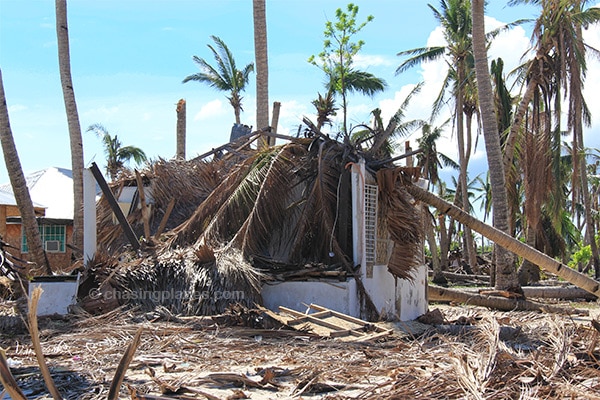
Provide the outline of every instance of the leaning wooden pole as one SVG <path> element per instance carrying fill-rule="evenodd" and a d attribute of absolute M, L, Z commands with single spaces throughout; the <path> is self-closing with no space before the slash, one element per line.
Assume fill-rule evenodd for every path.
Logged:
<path fill-rule="evenodd" d="M 501 231 L 480 221 L 458 208 L 426 190 L 422 189 L 409 182 L 405 187 L 414 198 L 437 208 L 440 213 L 448 215 L 456 220 L 508 250 L 521 257 L 562 278 L 588 292 L 600 298 L 600 282 L 594 280 L 589 277 L 574 270 L 539 251 L 523 243 Z"/>

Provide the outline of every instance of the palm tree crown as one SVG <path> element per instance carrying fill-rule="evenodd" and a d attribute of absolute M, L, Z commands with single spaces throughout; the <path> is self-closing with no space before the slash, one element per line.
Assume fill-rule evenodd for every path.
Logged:
<path fill-rule="evenodd" d="M 114 181 L 117 177 L 119 172 L 124 168 L 125 164 L 132 159 L 138 164 L 147 161 L 146 154 L 140 148 L 133 146 L 122 146 L 122 143 L 118 139 L 116 134 L 113 138 L 103 125 L 97 123 L 88 127 L 87 132 L 94 132 L 101 139 L 103 144 L 107 162 L 106 171 L 110 179 Z"/>
<path fill-rule="evenodd" d="M 216 62 L 216 66 L 212 66 L 205 60 L 193 55 L 193 60 L 200 68 L 201 72 L 190 75 L 184 78 L 183 83 L 194 81 L 203 82 L 220 91 L 229 92 L 228 100 L 234 109 L 236 123 L 240 123 L 240 114 L 243 110 L 242 105 L 242 98 L 241 94 L 245 89 L 249 81 L 249 76 L 254 70 L 254 64 L 250 63 L 240 70 L 237 67 L 233 55 L 227 46 L 219 37 L 211 36 L 216 45 L 216 49 L 213 45 L 207 45 L 212 52 Z"/>

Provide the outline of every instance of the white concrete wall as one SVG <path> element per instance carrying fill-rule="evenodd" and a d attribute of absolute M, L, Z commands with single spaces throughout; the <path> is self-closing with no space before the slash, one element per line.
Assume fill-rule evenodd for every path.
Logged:
<path fill-rule="evenodd" d="M 308 281 L 292 281 L 273 284 L 267 284 L 263 285 L 262 294 L 264 306 L 274 311 L 278 311 L 278 307 L 282 306 L 302 312 L 306 311 L 308 305 L 315 304 L 340 312 L 350 315 L 356 315 L 356 307 L 358 304 L 356 297 L 356 285 L 354 279 L 344 282 Z"/>
<path fill-rule="evenodd" d="M 379 265 L 374 265 L 372 277 L 367 278 L 364 246 L 365 240 L 364 217 L 364 179 L 366 171 L 363 162 L 352 165 L 351 181 L 352 185 L 353 230 L 354 264 L 361 265 L 360 272 L 361 280 L 367 292 L 381 316 L 387 319 L 405 321 L 412 320 L 427 312 L 427 296 L 426 292 L 427 278 L 427 267 L 423 265 L 417 268 L 414 273 L 414 281 L 398 279 L 388 272 L 387 266 Z M 280 305 L 305 313 L 308 304 L 317 304 L 359 318 L 367 318 L 361 314 L 357 285 L 353 278 L 345 282 L 285 282 L 274 285 L 265 285 L 262 292 L 264 304 L 267 308 L 276 311 Z"/>
<path fill-rule="evenodd" d="M 48 282 L 29 282 L 29 297 L 31 297 L 33 290 L 37 287 L 41 287 L 43 291 L 40 297 L 37 308 L 36 316 L 45 316 L 57 314 L 64 315 L 69 312 L 69 306 L 76 304 L 77 291 L 79 283 L 79 279 L 75 280 Z"/>

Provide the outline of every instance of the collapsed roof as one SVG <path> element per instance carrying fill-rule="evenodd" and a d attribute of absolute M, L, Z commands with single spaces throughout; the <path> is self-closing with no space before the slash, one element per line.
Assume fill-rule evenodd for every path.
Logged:
<path fill-rule="evenodd" d="M 196 293 L 195 297 L 161 299 L 160 304 L 177 313 L 190 314 L 208 314 L 223 311 L 232 299 L 208 297 L 197 293 L 244 292 L 242 302 L 250 306 L 260 302 L 260 286 L 262 282 L 289 276 L 301 269 L 327 273 L 320 276 L 341 279 L 356 275 L 357 266 L 353 263 L 352 216 L 350 166 L 363 158 L 361 152 L 346 144 L 321 136 L 314 138 L 289 138 L 289 143 L 261 150 L 251 149 L 250 144 L 256 134 L 228 146 L 224 155 L 218 153 L 208 162 L 205 157 L 188 160 L 159 160 L 142 171 L 145 191 L 151 192 L 152 204 L 145 218 L 141 207 L 133 207 L 127 218 L 137 237 L 143 237 L 145 221 L 153 237 L 144 239 L 141 256 L 133 254 L 119 225 L 115 225 L 111 209 L 104 196 L 98 204 L 98 257 L 88 272 L 89 278 L 106 290 L 127 291 L 136 303 L 149 308 L 157 305 L 156 299 L 139 298 L 135 290 L 166 290 Z M 422 221 L 421 215 L 410 196 L 397 181 L 398 168 L 390 164 L 377 172 L 372 170 L 363 178 L 379 185 L 379 229 L 394 244 L 387 267 L 395 277 L 410 278 L 412 270 L 420 261 Z M 117 198 L 123 187 L 136 185 L 134 175 L 128 174 L 112 185 Z"/>

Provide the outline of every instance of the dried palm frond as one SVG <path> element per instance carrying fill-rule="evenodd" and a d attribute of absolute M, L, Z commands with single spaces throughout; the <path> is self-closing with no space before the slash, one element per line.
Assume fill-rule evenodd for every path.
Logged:
<path fill-rule="evenodd" d="M 206 230 L 214 216 L 218 213 L 223 204 L 229 199 L 239 186 L 241 182 L 245 180 L 255 161 L 255 158 L 248 158 L 242 163 L 235 167 L 211 193 L 197 208 L 187 221 L 173 231 L 174 236 L 170 243 L 170 247 L 191 245 L 196 242 L 201 234 Z"/>
<path fill-rule="evenodd" d="M 412 197 L 408 194 L 399 181 L 400 169 L 382 169 L 377 172 L 377 179 L 380 189 L 380 204 L 383 209 L 382 214 L 387 217 L 387 224 L 389 233 L 394 245 L 387 269 L 395 276 L 406 279 L 412 279 L 412 273 L 413 267 L 422 263 L 422 228 L 420 211 L 415 207 Z"/>

